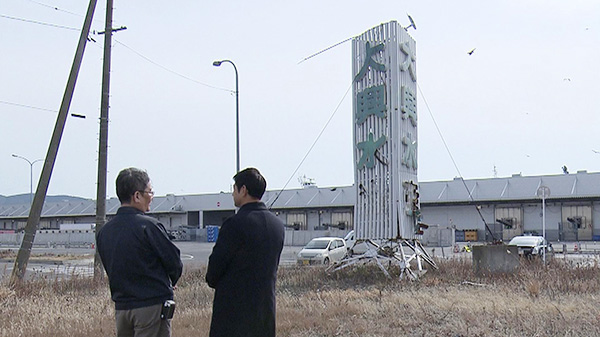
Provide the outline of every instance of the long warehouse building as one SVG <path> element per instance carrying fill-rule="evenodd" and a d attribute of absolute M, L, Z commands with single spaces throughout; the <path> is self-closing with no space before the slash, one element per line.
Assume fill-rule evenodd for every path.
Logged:
<path fill-rule="evenodd" d="M 506 240 L 525 233 L 542 233 L 544 218 L 547 238 L 551 241 L 575 241 L 600 240 L 600 173 L 579 172 L 571 174 L 533 176 L 523 176 L 516 174 L 510 177 L 466 180 L 459 178 L 447 181 L 419 182 L 419 188 L 423 222 L 430 225 L 423 238 L 424 243 L 447 245 L 456 238 L 460 241 L 477 241 Z M 356 194 L 354 186 L 322 187 L 308 185 L 303 188 L 280 191 L 267 191 L 262 199 L 287 226 L 286 245 L 303 245 L 313 237 L 325 235 L 342 236 L 354 228 L 354 209 Z M 218 228 L 235 210 L 230 192 L 207 194 L 155 196 L 149 214 L 159 219 L 169 231 L 186 233 L 187 240 L 206 240 L 206 228 Z M 70 199 L 62 201 L 45 203 L 39 230 L 57 230 L 71 224 L 91 224 L 95 222 L 95 201 L 87 199 Z M 0 231 L 5 232 L 21 231 L 24 227 L 29 213 L 29 204 L 0 204 Z M 120 205 L 118 199 L 112 198 L 107 201 L 107 219 L 114 215 Z M 547 193 L 542 201 L 540 193 L 544 188 Z"/>

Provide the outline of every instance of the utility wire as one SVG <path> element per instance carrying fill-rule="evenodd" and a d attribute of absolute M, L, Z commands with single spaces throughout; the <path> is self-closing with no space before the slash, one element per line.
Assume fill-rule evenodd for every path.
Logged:
<path fill-rule="evenodd" d="M 28 0 L 28 1 L 54 10 L 63 12 L 80 17 L 84 17 L 84 16 L 79 14 L 67 11 L 59 8 L 55 6 L 48 5 L 37 1 L 32 0 Z"/>
<path fill-rule="evenodd" d="M 471 192 L 468 187 L 452 154 L 435 119 L 427 101 L 420 87 L 417 82 L 417 87 L 426 106 L 431 118 L 440 137 L 460 178 L 460 179 L 468 194 L 469 198 L 472 202 L 475 202 Z M 490 229 L 485 220 L 480 210 L 480 207 L 477 206 L 476 209 L 478 213 L 486 228 L 490 234 L 494 242 L 496 239 L 493 233 Z"/>
<path fill-rule="evenodd" d="M 57 113 L 60 111 L 56 110 L 50 109 L 32 106 L 18 103 L 11 102 L 0 100 L 0 104 L 10 105 L 19 107 L 31 109 L 44 111 Z M 86 116 L 79 113 L 72 113 L 70 114 L 74 117 L 83 118 Z"/>
<path fill-rule="evenodd" d="M 201 82 L 179 73 L 164 66 L 156 62 L 145 56 L 128 46 L 114 38 L 113 39 L 115 42 L 123 46 L 140 57 L 154 65 L 166 71 L 185 79 L 192 82 L 214 89 L 220 90 L 232 93 L 235 93 L 235 90 L 231 90 L 229 89 L 218 87 L 205 83 Z"/>
<path fill-rule="evenodd" d="M 36 107 L 22 104 L 4 101 L 0 100 L 0 103 L 8 105 L 17 106 L 19 107 L 32 109 L 44 111 L 53 112 L 59 112 L 56 110 L 48 109 L 44 108 Z"/>
<path fill-rule="evenodd" d="M 55 6 L 44 4 L 44 3 L 32 0 L 27 0 L 38 5 L 52 9 L 56 11 L 62 12 L 75 16 L 82 18 L 86 17 L 84 15 L 72 12 L 59 8 Z M 99 20 L 101 19 L 95 18 L 94 17 L 93 21 L 102 25 L 105 24 Z M 115 24 L 115 22 L 113 19 L 113 24 Z M 95 34 L 95 33 L 96 32 L 92 33 Z"/>
<path fill-rule="evenodd" d="M 280 191 L 278 193 L 273 201 L 269 206 L 269 210 L 278 199 L 289 183 L 293 178 L 306 159 L 313 149 L 318 141 L 333 118 L 339 109 L 345 98 L 352 87 L 352 82 L 340 101 L 324 126 L 309 149 L 287 181 Z"/>
<path fill-rule="evenodd" d="M 235 90 L 228 89 L 211 85 L 194 79 L 177 72 L 166 67 L 154 61 L 116 39 L 112 39 L 117 43 L 123 46 L 135 54 L 152 64 L 164 70 L 187 80 L 204 86 L 210 88 L 214 89 L 228 92 L 235 93 Z M 79 28 L 69 27 L 32 20 L 14 17 L 4 15 L 0 13 L 0 17 L 31 23 L 58 28 L 78 31 L 82 30 Z"/>
<path fill-rule="evenodd" d="M 71 27 L 60 25 L 54 24 L 38 21 L 26 19 L 15 17 L 0 14 L 0 17 L 24 22 L 31 23 L 58 28 L 70 30 L 80 31 L 81 29 L 79 28 Z"/>

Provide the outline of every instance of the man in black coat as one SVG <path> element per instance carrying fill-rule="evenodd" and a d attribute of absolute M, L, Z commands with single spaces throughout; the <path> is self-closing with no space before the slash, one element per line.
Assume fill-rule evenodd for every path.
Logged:
<path fill-rule="evenodd" d="M 239 336 L 250 337 L 264 337 L 275 336 L 276 297 L 275 290 L 277 271 L 284 240 L 284 223 L 270 212 L 260 200 L 266 188 L 266 181 L 256 168 L 248 168 L 239 172 L 234 176 L 233 197 L 235 206 L 239 208 L 237 214 L 227 219 L 221 227 L 217 241 L 209 258 L 206 280 L 209 286 L 215 289 L 210 333 L 210 337 L 235 337 Z"/>

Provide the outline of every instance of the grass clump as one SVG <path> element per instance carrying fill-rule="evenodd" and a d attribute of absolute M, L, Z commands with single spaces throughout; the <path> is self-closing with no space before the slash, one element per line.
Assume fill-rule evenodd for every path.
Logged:
<path fill-rule="evenodd" d="M 389 279 L 374 265 L 357 266 L 330 273 L 319 267 L 283 267 L 279 269 L 277 295 L 277 335 L 298 337 L 319 336 L 546 336 L 587 336 L 600 335 L 598 299 L 600 295 L 600 271 L 597 265 L 582 266 L 553 261 L 547 267 L 536 261 L 523 261 L 515 274 L 475 276 L 470 260 L 438 260 L 439 270 L 431 269 L 417 281 L 397 280 L 399 271 L 392 269 L 393 278 Z M 0 286 L 0 336 L 114 336 L 114 311 L 106 280 L 95 281 L 91 278 L 73 276 L 69 279 L 47 278 L 27 281 L 16 287 Z M 175 292 L 177 308 L 173 325 L 173 336 L 208 336 L 214 291 L 204 283 L 205 269 L 186 270 Z"/>

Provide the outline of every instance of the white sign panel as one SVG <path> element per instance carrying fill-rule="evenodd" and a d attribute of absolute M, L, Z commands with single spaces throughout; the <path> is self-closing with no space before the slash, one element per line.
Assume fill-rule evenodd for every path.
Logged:
<path fill-rule="evenodd" d="M 420 212 L 417 185 L 417 144 L 416 53 L 416 43 L 397 22 L 393 21 L 374 28 L 353 39 L 352 45 L 353 55 L 352 63 L 354 80 L 353 91 L 355 182 L 357 197 L 357 204 L 355 208 L 355 231 L 357 239 L 412 239 L 420 237 Z"/>

